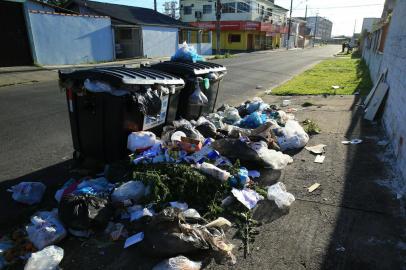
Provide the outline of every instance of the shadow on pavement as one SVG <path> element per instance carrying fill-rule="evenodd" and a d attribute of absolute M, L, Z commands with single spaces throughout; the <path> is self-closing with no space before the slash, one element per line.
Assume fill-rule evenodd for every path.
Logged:
<path fill-rule="evenodd" d="M 5 230 L 10 231 L 14 228 L 22 226 L 28 222 L 30 216 L 37 210 L 48 210 L 58 206 L 54 198 L 55 191 L 70 177 L 69 172 L 71 160 L 69 160 L 51 166 L 16 178 L 7 180 L 0 182 L 0 196 L 2 200 L 0 207 L 0 232 L 4 232 Z M 47 187 L 43 199 L 39 204 L 31 206 L 19 203 L 12 199 L 12 194 L 6 190 L 24 181 L 27 182 L 43 182 Z"/>

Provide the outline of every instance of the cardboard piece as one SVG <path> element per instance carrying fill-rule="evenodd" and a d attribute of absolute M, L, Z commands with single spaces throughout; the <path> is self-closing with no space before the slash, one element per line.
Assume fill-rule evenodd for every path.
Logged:
<path fill-rule="evenodd" d="M 389 89 L 389 87 L 386 83 L 382 82 L 378 85 L 378 86 L 365 111 L 364 119 L 368 120 L 373 121 L 381 105 L 381 104 Z"/>
<path fill-rule="evenodd" d="M 317 155 L 314 161 L 316 163 L 323 163 L 325 158 L 325 156 L 323 155 Z"/>
<path fill-rule="evenodd" d="M 304 148 L 312 153 L 317 154 L 322 154 L 324 152 L 324 148 L 327 146 L 323 144 L 317 144 L 319 145 L 311 146 L 307 146 Z"/>

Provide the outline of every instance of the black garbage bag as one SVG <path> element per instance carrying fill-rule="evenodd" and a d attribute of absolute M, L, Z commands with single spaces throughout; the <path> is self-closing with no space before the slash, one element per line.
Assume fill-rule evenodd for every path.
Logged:
<path fill-rule="evenodd" d="M 138 103 L 141 112 L 145 115 L 153 117 L 157 117 L 160 113 L 162 104 L 161 105 L 161 100 L 157 92 L 158 91 L 155 91 L 150 88 L 145 88 L 137 91 L 133 93 L 133 97 L 134 101 Z"/>
<path fill-rule="evenodd" d="M 91 228 L 97 228 L 104 229 L 108 223 L 114 212 L 113 208 L 109 199 L 107 196 L 97 196 L 86 194 L 69 194 L 62 197 L 58 209 L 58 214 L 61 221 L 69 228 L 75 230 L 87 230 Z"/>
<path fill-rule="evenodd" d="M 228 242 L 222 229 L 222 220 L 208 224 L 203 218 L 185 218 L 179 209 L 168 207 L 163 210 L 157 215 L 153 217 L 144 231 L 144 240 L 140 243 L 143 250 L 153 256 L 158 257 L 170 257 L 182 254 L 189 254 L 201 250 L 211 250 L 217 253 L 220 257 L 228 259 L 235 264 L 235 258 L 232 253 L 233 245 Z"/>
<path fill-rule="evenodd" d="M 216 138 L 217 136 L 216 127 L 211 122 L 207 121 L 208 122 L 204 122 L 194 128 L 198 131 L 206 138 L 210 137 L 211 138 Z"/>

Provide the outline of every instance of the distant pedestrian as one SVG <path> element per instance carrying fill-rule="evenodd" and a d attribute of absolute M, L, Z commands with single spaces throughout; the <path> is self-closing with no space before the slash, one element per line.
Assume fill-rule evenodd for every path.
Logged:
<path fill-rule="evenodd" d="M 346 46 L 346 42 L 343 42 L 342 45 L 342 53 L 344 53 Z"/>

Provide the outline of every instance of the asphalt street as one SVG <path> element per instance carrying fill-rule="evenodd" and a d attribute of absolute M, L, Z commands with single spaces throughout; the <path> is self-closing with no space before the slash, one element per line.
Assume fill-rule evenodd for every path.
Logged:
<path fill-rule="evenodd" d="M 70 159 L 72 155 L 72 146 L 65 94 L 59 91 L 57 79 L 53 79 L 31 84 L 0 87 L 0 181 L 11 180 L 60 163 Z M 215 61 L 226 66 L 228 71 L 222 85 L 222 90 L 218 99 L 218 104 L 224 103 L 237 104 L 285 81 L 312 65 L 323 59 L 330 57 L 339 50 L 338 46 L 327 46 L 325 47 L 302 50 L 278 51 L 267 51 L 242 54 L 235 57 Z M 50 72 L 50 76 L 56 78 L 55 73 Z M 258 86 L 263 86 L 259 90 Z"/>

